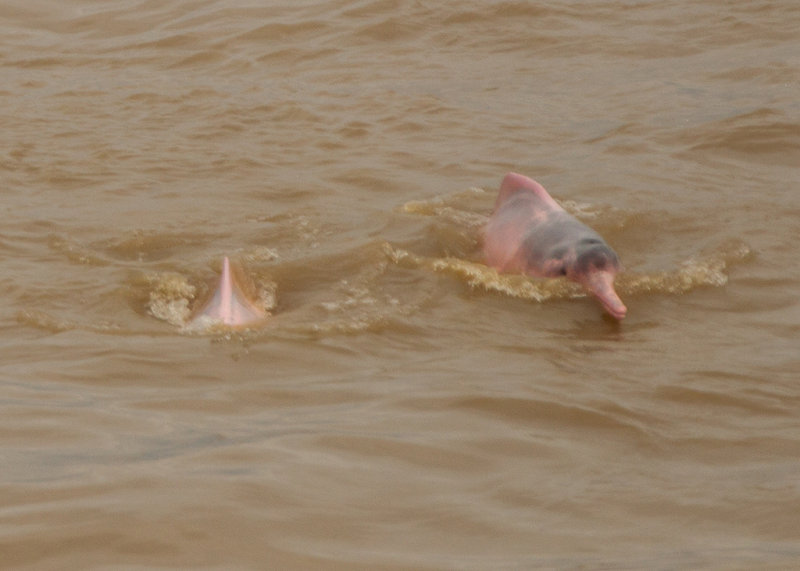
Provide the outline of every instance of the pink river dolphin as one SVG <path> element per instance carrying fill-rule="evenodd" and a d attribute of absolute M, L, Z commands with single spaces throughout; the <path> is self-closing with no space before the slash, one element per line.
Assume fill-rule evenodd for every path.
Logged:
<path fill-rule="evenodd" d="M 232 269 L 227 255 L 223 261 L 222 272 L 213 295 L 195 313 L 191 321 L 196 322 L 203 320 L 213 323 L 219 323 L 231 327 L 242 327 L 262 321 L 266 318 L 266 312 L 249 299 Z"/>
<path fill-rule="evenodd" d="M 597 232 L 591 229 L 566 212 L 538 182 L 519 174 L 509 173 L 503 179 L 493 212 L 485 229 L 484 238 L 484 253 L 487 264 L 501 272 L 519 272 L 536 277 L 565 277 L 581 284 L 592 295 L 598 299 L 608 313 L 619 321 L 625 317 L 627 309 L 615 291 L 614 280 L 621 267 L 618 257 Z"/>

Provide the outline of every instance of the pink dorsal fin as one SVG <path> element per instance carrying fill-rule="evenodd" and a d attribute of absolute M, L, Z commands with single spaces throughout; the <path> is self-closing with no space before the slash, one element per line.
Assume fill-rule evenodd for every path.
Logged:
<path fill-rule="evenodd" d="M 542 185 L 530 178 L 514 172 L 509 172 L 503 179 L 495 205 L 495 210 L 510 196 L 520 190 L 525 190 L 532 193 L 538 197 L 548 208 L 562 210 L 559 204 L 553 199 Z"/>
<path fill-rule="evenodd" d="M 230 259 L 226 256 L 223 261 L 222 272 L 217 286 L 212 297 L 200 311 L 199 316 L 203 316 L 230 326 L 241 326 L 260 321 L 266 317 L 265 311 L 248 298 L 231 268 Z"/>

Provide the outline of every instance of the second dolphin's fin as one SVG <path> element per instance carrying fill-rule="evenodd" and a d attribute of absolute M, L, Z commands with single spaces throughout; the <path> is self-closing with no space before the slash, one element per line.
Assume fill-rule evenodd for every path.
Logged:
<path fill-rule="evenodd" d="M 266 319 L 267 313 L 249 298 L 231 269 L 230 259 L 226 256 L 223 261 L 222 272 L 213 295 L 194 316 L 193 321 L 204 319 L 235 327 L 248 325 Z"/>

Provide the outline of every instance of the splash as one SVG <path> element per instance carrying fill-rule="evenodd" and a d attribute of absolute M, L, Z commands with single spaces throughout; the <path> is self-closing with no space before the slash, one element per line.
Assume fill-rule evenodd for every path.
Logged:
<path fill-rule="evenodd" d="M 579 285 L 563 279 L 534 279 L 518 274 L 502 274 L 481 263 L 455 257 L 430 257 L 420 256 L 386 243 L 383 249 L 389 260 L 400 266 L 425 269 L 433 272 L 449 274 L 459 279 L 472 288 L 541 303 L 553 299 L 568 299 L 586 297 L 586 293 Z M 747 244 L 739 242 L 723 245 L 709 254 L 691 258 L 683 263 L 675 270 L 641 274 L 626 272 L 617 277 L 617 286 L 620 292 L 629 295 L 648 293 L 681 294 L 703 287 L 721 287 L 727 284 L 728 278 L 726 271 L 730 266 L 747 259 L 753 253 Z"/>
<path fill-rule="evenodd" d="M 736 241 L 721 245 L 714 251 L 691 258 L 681 263 L 677 270 L 671 271 L 664 271 L 647 274 L 625 273 L 620 275 L 617 280 L 618 289 L 623 293 L 630 294 L 648 293 L 652 292 L 670 294 L 683 294 L 701 287 L 722 287 L 727 284 L 729 278 L 726 270 L 733 265 L 744 261 L 752 255 L 751 248 L 744 243 Z"/>
<path fill-rule="evenodd" d="M 191 314 L 190 304 L 195 300 L 197 288 L 190 283 L 185 276 L 173 273 L 166 273 L 148 276 L 148 280 L 150 284 L 149 299 L 147 306 L 149 313 L 155 317 L 176 326 L 185 326 Z"/>
<path fill-rule="evenodd" d="M 498 293 L 512 297 L 541 302 L 554 298 L 577 297 L 585 295 L 577 285 L 565 280 L 533 280 L 525 276 L 516 274 L 501 274 L 484 264 L 456 257 L 431 257 L 419 256 L 401 248 L 396 248 L 387 243 L 384 247 L 384 252 L 391 261 L 400 266 L 425 269 L 432 272 L 449 274 L 459 279 L 472 288 Z"/>

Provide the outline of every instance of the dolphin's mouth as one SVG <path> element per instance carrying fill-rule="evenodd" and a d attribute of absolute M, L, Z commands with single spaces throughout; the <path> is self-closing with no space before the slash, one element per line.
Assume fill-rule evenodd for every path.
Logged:
<path fill-rule="evenodd" d="M 617 320 L 621 320 L 626 316 L 627 308 L 619 297 L 614 289 L 614 274 L 604 271 L 596 271 L 585 282 L 588 291 L 600 301 L 606 311 Z"/>
<path fill-rule="evenodd" d="M 622 320 L 626 315 L 627 311 L 626 307 L 617 296 L 616 303 L 611 303 L 607 300 L 598 298 L 608 313 L 613 317 L 618 320 Z"/>

